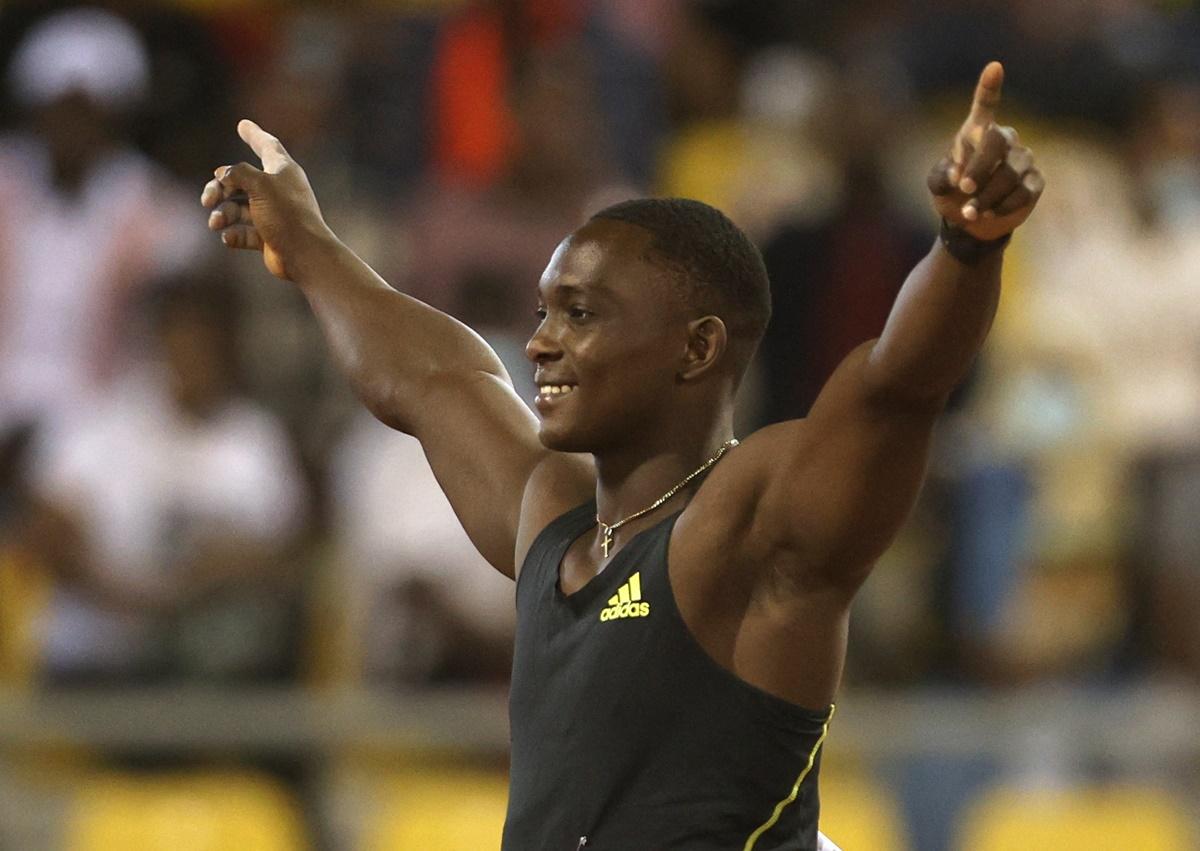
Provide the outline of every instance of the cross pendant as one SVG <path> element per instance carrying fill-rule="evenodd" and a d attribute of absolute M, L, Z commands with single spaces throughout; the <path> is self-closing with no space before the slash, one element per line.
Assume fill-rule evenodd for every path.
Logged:
<path fill-rule="evenodd" d="M 603 528 L 602 549 L 603 557 L 607 558 L 613 542 L 613 529 L 605 525 Z"/>

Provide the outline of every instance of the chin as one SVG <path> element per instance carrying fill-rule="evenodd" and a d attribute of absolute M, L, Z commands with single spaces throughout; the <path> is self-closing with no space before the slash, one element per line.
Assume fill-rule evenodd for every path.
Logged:
<path fill-rule="evenodd" d="M 538 436 L 542 445 L 548 449 L 555 451 L 573 453 L 589 453 L 593 450 L 592 442 L 587 440 L 583 435 L 567 429 L 553 427 L 542 421 Z"/>
<path fill-rule="evenodd" d="M 542 419 L 537 438 L 546 449 L 551 449 L 559 453 L 594 453 L 601 443 L 593 430 L 581 429 L 557 422 L 548 422 Z"/>

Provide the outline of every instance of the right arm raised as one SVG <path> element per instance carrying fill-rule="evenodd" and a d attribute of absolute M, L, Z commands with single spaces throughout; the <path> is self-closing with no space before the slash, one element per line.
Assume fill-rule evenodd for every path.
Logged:
<path fill-rule="evenodd" d="M 263 171 L 245 163 L 217 170 L 217 178 L 206 185 L 201 202 L 212 210 L 208 224 L 229 247 L 262 250 L 266 266 L 274 275 L 295 282 L 313 307 L 337 363 L 370 411 L 385 424 L 419 438 L 435 474 L 472 541 L 489 562 L 511 577 L 515 574 L 515 549 L 526 488 L 535 470 L 551 465 L 550 478 L 583 498 L 592 490 L 588 467 L 579 459 L 548 451 L 538 441 L 536 419 L 515 393 L 500 359 L 475 332 L 451 317 L 393 289 L 336 237 L 325 223 L 304 172 L 276 139 L 251 122 L 241 121 L 237 131 L 263 161 Z"/>

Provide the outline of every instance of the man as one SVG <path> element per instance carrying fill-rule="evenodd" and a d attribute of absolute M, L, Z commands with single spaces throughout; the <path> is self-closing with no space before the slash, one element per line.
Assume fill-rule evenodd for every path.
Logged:
<path fill-rule="evenodd" d="M 0 205 L 23 211 L 21 228 L 0 225 L 0 431 L 31 423 L 48 430 L 66 418 L 88 411 L 92 401 L 105 393 L 127 365 L 129 342 L 124 314 L 151 281 L 197 263 L 204 245 L 184 224 L 193 211 L 184 192 L 158 166 L 135 149 L 127 133 L 128 118 L 145 97 L 151 68 L 143 41 L 129 23 L 107 11 L 77 7 L 52 14 L 37 22 L 20 41 L 5 71 L 5 83 L 21 118 L 13 132 L 0 135 Z M 144 246 L 127 237 L 131 221 L 148 237 Z M 156 198 L 153 216 L 146 213 L 145 198 Z"/>
<path fill-rule="evenodd" d="M 929 180 L 935 209 L 945 222 L 940 240 L 906 281 L 881 337 L 856 348 L 831 376 L 807 419 L 769 426 L 736 445 L 732 431 L 733 394 L 770 315 L 766 277 L 758 254 L 736 227 L 706 205 L 676 200 L 628 202 L 602 212 L 559 244 L 538 286 L 539 325 L 526 350 L 536 369 L 540 424 L 514 394 L 503 366 L 477 335 L 451 318 L 391 289 L 329 232 L 301 169 L 274 138 L 246 120 L 238 130 L 265 165 L 220 167 L 201 197 L 226 246 L 262 250 L 268 270 L 299 285 L 326 332 L 333 354 L 377 418 L 420 439 L 434 472 L 476 547 L 499 571 L 518 579 L 518 624 L 512 690 L 512 769 L 505 849 L 812 849 L 818 846 L 816 773 L 844 657 L 850 601 L 909 512 L 921 483 L 930 433 L 940 409 L 982 344 L 997 305 L 1003 243 L 1036 205 L 1044 183 L 1014 131 L 995 124 L 1004 69 L 992 62 L 981 75 L 969 116 Z"/>
<path fill-rule="evenodd" d="M 286 676 L 293 653 L 291 621 L 296 595 L 282 592 L 295 586 L 286 556 L 306 513 L 303 480 L 282 423 L 237 392 L 235 355 L 229 327 L 235 316 L 233 297 L 211 279 L 167 284 L 144 302 L 151 346 L 149 356 L 126 371 L 103 398 L 91 404 L 88 416 L 70 420 L 42 442 L 21 544 L 55 579 L 41 626 L 40 666 L 46 683 L 54 685 L 161 680 L 261 680 Z"/>

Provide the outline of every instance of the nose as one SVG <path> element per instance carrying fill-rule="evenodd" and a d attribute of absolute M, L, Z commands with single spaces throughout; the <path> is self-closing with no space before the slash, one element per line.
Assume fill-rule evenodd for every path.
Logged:
<path fill-rule="evenodd" d="M 525 349 L 526 358 L 536 364 L 557 360 L 562 353 L 557 337 L 554 333 L 549 320 L 543 320 L 527 343 Z"/>

